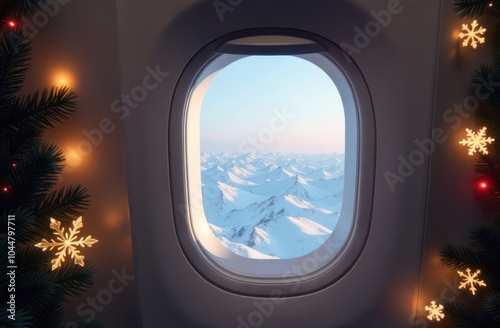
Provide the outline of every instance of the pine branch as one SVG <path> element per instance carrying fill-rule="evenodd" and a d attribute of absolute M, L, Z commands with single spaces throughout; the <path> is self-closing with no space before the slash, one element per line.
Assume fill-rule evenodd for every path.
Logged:
<path fill-rule="evenodd" d="M 474 170 L 479 177 L 486 179 L 490 182 L 491 186 L 496 192 L 500 192 L 500 156 L 493 156 L 489 155 L 482 155 L 478 156 L 478 160 L 474 166 Z"/>
<path fill-rule="evenodd" d="M 52 275 L 44 270 L 27 275 L 17 275 L 16 294 L 18 295 L 17 304 L 19 307 L 30 311 L 32 314 L 44 309 L 45 304 L 52 304 L 60 301 L 62 297 L 58 294 L 55 283 Z"/>
<path fill-rule="evenodd" d="M 33 211 L 28 208 L 16 208 L 11 211 L 7 212 L 0 212 L 1 215 L 0 220 L 0 233 L 7 234 L 8 230 L 8 215 L 15 215 L 15 221 L 13 221 L 15 224 L 15 238 L 17 246 L 24 244 L 35 241 L 37 235 L 33 233 L 36 231 L 36 222 L 35 217 Z"/>
<path fill-rule="evenodd" d="M 8 182 L 10 186 L 10 191 L 4 199 L 0 198 L 0 209 L 11 208 L 21 206 L 29 206 L 32 204 L 36 204 L 43 195 L 53 187 L 58 180 L 59 176 L 62 171 L 62 164 L 64 160 L 62 153 L 56 146 L 43 143 L 34 147 L 25 157 L 21 159 L 17 167 L 8 178 Z"/>
<path fill-rule="evenodd" d="M 487 328 L 492 326 L 489 326 L 486 319 L 482 313 L 476 310 L 473 310 L 460 303 L 455 302 L 447 300 L 442 301 L 444 308 L 445 320 L 450 321 L 454 327 L 459 328 L 478 328 L 483 327 Z"/>
<path fill-rule="evenodd" d="M 7 145 L 3 144 L 0 144 L 0 184 L 4 185 L 6 181 L 9 170 L 10 171 L 11 167 L 10 156 Z"/>
<path fill-rule="evenodd" d="M 42 8 L 46 4 L 47 0 L 2 0 L 0 3 L 0 19 L 11 16 L 18 18 L 22 16 L 28 17 L 32 15 Z"/>
<path fill-rule="evenodd" d="M 34 205 L 34 210 L 38 218 L 44 218 L 53 217 L 62 222 L 72 220 L 76 217 L 83 215 L 90 204 L 90 197 L 86 189 L 79 185 L 62 188 L 53 191 L 39 202 Z"/>
<path fill-rule="evenodd" d="M 22 247 L 17 250 L 16 259 L 19 267 L 23 267 L 22 274 L 32 274 L 43 270 L 47 271 L 50 267 L 50 262 L 52 255 L 50 252 L 41 252 L 39 248 L 34 247 L 32 243 L 26 247 Z M 37 234 L 37 240 L 35 241 L 40 241 L 42 237 L 41 234 Z"/>
<path fill-rule="evenodd" d="M 43 129 L 53 127 L 54 123 L 61 122 L 75 112 L 77 107 L 76 94 L 67 87 L 53 88 L 50 91 L 45 88 L 41 94 L 38 91 L 31 95 L 24 97 L 16 97 L 9 105 L 8 109 L 0 113 L 0 138 L 13 129 L 18 130 L 27 125 L 29 125 Z"/>
<path fill-rule="evenodd" d="M 22 87 L 28 67 L 28 63 L 32 52 L 31 43 L 26 41 L 26 36 L 22 33 L 9 31 L 9 32 L 1 34 L 0 41 L 0 103 L 3 107 L 8 103 L 15 93 L 19 92 Z"/>
<path fill-rule="evenodd" d="M 33 317 L 27 312 L 21 309 L 16 309 L 15 321 L 8 318 L 9 312 L 7 312 L 7 307 L 2 305 L 0 308 L 0 327 L 5 328 L 28 328 L 32 327 L 31 322 Z"/>
<path fill-rule="evenodd" d="M 500 258 L 500 231 L 492 228 L 493 227 L 479 226 L 472 226 L 469 230 L 469 237 L 472 242 L 472 245 L 478 248 L 481 253 L 485 255 L 489 259 L 496 259 Z"/>
<path fill-rule="evenodd" d="M 465 269 L 469 266 L 479 267 L 483 267 L 485 261 L 480 253 L 470 248 L 446 244 L 442 246 L 440 253 L 441 259 L 444 264 L 451 267 L 453 269 Z"/>
<path fill-rule="evenodd" d="M 20 157 L 25 156 L 23 155 L 36 144 L 42 142 L 42 134 L 43 130 L 38 127 L 27 125 L 17 129 L 13 128 L 5 130 L 3 137 L 5 144 L 8 148 L 12 158 L 14 161 L 18 161 Z"/>
<path fill-rule="evenodd" d="M 33 313 L 34 318 L 33 323 L 33 328 L 42 328 L 57 327 L 61 327 L 62 323 L 62 319 L 64 315 L 64 306 L 62 302 L 58 302 L 51 304 L 46 304 L 44 308 L 37 312 Z"/>
<path fill-rule="evenodd" d="M 91 262 L 86 260 L 84 266 L 75 265 L 73 262 L 65 262 L 60 269 L 53 271 L 55 280 L 58 287 L 59 293 L 62 296 L 78 296 L 89 289 L 94 283 L 94 278 L 97 273 L 97 269 Z"/>
<path fill-rule="evenodd" d="M 476 88 L 480 88 L 480 93 L 489 95 L 486 101 L 493 109 L 498 111 L 498 107 L 500 107 L 500 62 L 493 64 L 482 64 L 478 67 L 473 69 L 471 76 L 471 82 L 472 86 Z M 495 121 L 490 121 L 490 123 L 495 123 Z"/>
<path fill-rule="evenodd" d="M 497 326 L 500 326 L 500 293 L 496 291 L 489 291 L 484 295 L 482 305 L 484 310 L 486 314 L 495 320 L 498 324 Z"/>
<path fill-rule="evenodd" d="M 499 14 L 498 6 L 500 6 L 500 0 L 487 0 L 489 1 L 481 0 L 455 0 L 454 11 L 461 18 L 476 18 L 484 15 L 489 16 L 498 16 Z M 491 2 L 494 6 L 488 6 Z"/>

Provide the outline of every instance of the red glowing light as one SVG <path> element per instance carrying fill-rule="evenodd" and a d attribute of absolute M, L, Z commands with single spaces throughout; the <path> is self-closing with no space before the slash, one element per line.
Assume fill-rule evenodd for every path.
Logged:
<path fill-rule="evenodd" d="M 14 20 L 9 20 L 7 23 L 9 26 L 13 28 L 16 27 L 17 24 L 16 23 Z"/>
<path fill-rule="evenodd" d="M 2 188 L 3 192 L 8 192 L 8 187 L 4 187 Z"/>
<path fill-rule="evenodd" d="M 486 190 L 488 187 L 488 183 L 484 181 L 480 181 L 478 187 L 479 185 L 479 189 L 484 190 Z"/>
<path fill-rule="evenodd" d="M 18 166 L 16 165 L 18 164 L 14 163 L 13 162 L 12 167 L 16 168 Z"/>

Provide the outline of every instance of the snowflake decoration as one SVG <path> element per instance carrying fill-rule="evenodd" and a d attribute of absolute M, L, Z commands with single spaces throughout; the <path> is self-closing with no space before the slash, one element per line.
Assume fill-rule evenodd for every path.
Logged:
<path fill-rule="evenodd" d="M 466 32 L 466 33 L 461 32 L 458 36 L 462 39 L 465 38 L 463 42 L 462 41 L 462 46 L 464 47 L 468 46 L 470 41 L 470 47 L 471 45 L 474 49 L 477 48 L 477 43 L 479 42 L 481 44 L 485 42 L 485 38 L 479 35 L 483 35 L 486 31 L 486 29 L 482 27 L 479 27 L 479 29 L 475 29 L 478 27 L 477 19 L 472 22 L 470 29 L 468 25 L 469 24 L 462 24 L 462 30 Z"/>
<path fill-rule="evenodd" d="M 475 273 L 471 275 L 471 271 L 468 267 L 466 270 L 467 274 L 464 273 L 460 271 L 457 271 L 460 277 L 464 277 L 464 281 L 459 285 L 459 289 L 466 288 L 469 284 L 470 286 L 469 290 L 471 291 L 474 296 L 477 289 L 476 290 L 475 283 L 479 286 L 486 286 L 486 285 L 483 280 L 478 280 L 476 279 L 479 274 L 480 274 L 480 270 L 476 270 L 476 272 Z"/>
<path fill-rule="evenodd" d="M 476 133 L 469 129 L 465 129 L 467 133 L 467 139 L 464 139 L 458 143 L 462 145 L 470 147 L 469 148 L 468 154 L 472 156 L 476 152 L 476 148 L 480 152 L 486 155 L 489 153 L 486 147 L 487 144 L 491 144 L 491 143 L 496 140 L 490 137 L 486 138 L 486 127 L 484 127 Z"/>
<path fill-rule="evenodd" d="M 441 311 L 444 309 L 443 305 L 439 304 L 440 305 L 436 305 L 435 301 L 431 301 L 431 305 L 429 306 L 425 306 L 425 310 L 428 311 L 429 315 L 426 317 L 430 320 L 434 320 L 439 321 L 446 315 Z"/>
<path fill-rule="evenodd" d="M 57 247 L 56 258 L 51 260 L 52 270 L 54 270 L 61 266 L 62 262 L 64 262 L 66 255 L 70 255 L 74 259 L 74 263 L 84 267 L 84 257 L 77 248 L 77 246 L 84 247 L 90 247 L 95 243 L 99 241 L 89 236 L 80 238 L 80 240 L 77 240 L 77 236 L 79 232 L 79 229 L 83 227 L 82 217 L 80 217 L 72 222 L 73 226 L 69 231 L 65 233 L 65 228 L 61 228 L 61 222 L 51 218 L 50 228 L 56 231 L 53 234 L 57 236 L 56 240 L 51 239 L 50 242 L 43 238 L 42 241 L 34 246 L 41 248 L 43 252 L 48 249 L 52 250 Z"/>

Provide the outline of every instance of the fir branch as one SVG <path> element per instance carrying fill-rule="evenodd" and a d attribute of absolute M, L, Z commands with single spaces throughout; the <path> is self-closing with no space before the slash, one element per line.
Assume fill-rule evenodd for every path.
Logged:
<path fill-rule="evenodd" d="M 82 216 L 90 204 L 90 197 L 86 189 L 79 185 L 67 187 L 52 191 L 52 192 L 37 203 L 33 207 L 37 217 L 44 218 L 53 217 L 62 222 L 66 221 L 70 221 L 74 219 L 74 217 Z"/>
<path fill-rule="evenodd" d="M 22 87 L 28 67 L 28 63 L 32 52 L 31 43 L 27 41 L 26 36 L 22 33 L 9 31 L 9 32 L 1 34 L 0 41 L 0 105 L 5 106 L 9 101 Z"/>
<path fill-rule="evenodd" d="M 500 326 L 500 293 L 497 291 L 489 291 L 484 295 L 482 303 L 482 306 L 486 314 L 495 320 L 498 324 L 497 326 Z"/>
<path fill-rule="evenodd" d="M 0 19 L 5 17 L 12 16 L 19 18 L 23 16 L 28 17 L 32 15 L 41 9 L 46 4 L 47 0 L 0 0 Z"/>
<path fill-rule="evenodd" d="M 444 308 L 445 320 L 450 321 L 454 327 L 459 328 L 478 328 L 483 327 L 487 328 L 492 326 L 489 326 L 486 319 L 482 313 L 476 310 L 473 310 L 460 303 L 447 300 L 442 301 Z"/>
<path fill-rule="evenodd" d="M 10 191 L 8 195 L 5 199 L 0 199 L 0 210 L 3 207 L 10 208 L 24 205 L 29 206 L 38 202 L 41 196 L 54 186 L 57 181 L 62 170 L 62 164 L 64 160 L 62 153 L 56 146 L 43 143 L 34 147 L 25 157 L 21 159 L 17 167 L 8 178 L 8 182 L 10 186 Z"/>
<path fill-rule="evenodd" d="M 51 304 L 60 301 L 61 297 L 58 293 L 53 276 L 48 271 L 39 271 L 28 275 L 18 276 L 16 287 L 16 293 L 18 296 L 17 302 L 18 307 L 29 310 L 32 314 L 44 309 L 45 304 Z"/>
<path fill-rule="evenodd" d="M 0 308 L 0 327 L 5 328 L 28 328 L 32 327 L 31 321 L 33 317 L 27 312 L 21 309 L 16 309 L 15 321 L 8 318 L 9 312 L 7 312 L 7 307 L 2 305 Z"/>
<path fill-rule="evenodd" d="M 59 293 L 62 296 L 78 296 L 89 289 L 94 284 L 95 276 L 97 273 L 97 269 L 91 262 L 86 260 L 83 267 L 70 262 L 64 262 L 62 266 L 57 270 L 51 272 L 54 274 L 54 278 L 58 287 Z"/>
<path fill-rule="evenodd" d="M 498 107 L 500 107 L 500 67 L 498 62 L 494 64 L 482 64 L 478 67 L 473 69 L 471 76 L 471 82 L 472 86 L 478 89 L 482 95 L 487 95 L 486 101 L 493 109 L 498 110 Z M 490 121 L 490 123 L 495 123 L 494 121 Z"/>
<path fill-rule="evenodd" d="M 75 112 L 77 107 L 76 94 L 67 87 L 60 88 L 44 89 L 41 95 L 38 91 L 31 95 L 24 97 L 16 97 L 9 105 L 8 109 L 0 113 L 0 137 L 5 133 L 13 129 L 18 130 L 27 125 L 38 127 L 42 129 L 53 127 L 56 122 L 61 122 Z"/>
<path fill-rule="evenodd" d="M 480 252 L 490 259 L 496 259 L 500 258 L 500 231 L 491 227 L 481 226 L 472 226 L 469 230 L 469 237 L 472 242 L 472 245 L 478 248 Z"/>
<path fill-rule="evenodd" d="M 490 183 L 492 187 L 498 192 L 500 192 L 500 156 L 493 156 L 489 155 L 479 155 L 478 160 L 474 166 L 474 170 L 479 177 L 487 179 Z"/>
<path fill-rule="evenodd" d="M 13 128 L 4 130 L 4 134 L 0 137 L 5 140 L 5 143 L 8 148 L 13 160 L 17 161 L 30 149 L 36 144 L 42 142 L 42 134 L 43 130 L 38 127 L 33 126 L 29 125 L 25 125 L 17 129 Z"/>
<path fill-rule="evenodd" d="M 37 236 L 34 232 L 36 231 L 35 218 L 33 211 L 28 208 L 16 208 L 8 212 L 0 212 L 0 233 L 4 233 L 7 234 L 8 219 L 8 215 L 15 215 L 15 237 L 17 245 L 27 244 L 36 240 Z"/>
<path fill-rule="evenodd" d="M 56 302 L 51 304 L 45 304 L 44 308 L 33 313 L 33 328 L 38 328 L 61 327 L 62 323 L 62 319 L 64 315 L 64 302 Z"/>
<path fill-rule="evenodd" d="M 52 254 L 48 252 L 41 252 L 39 248 L 34 247 L 32 243 L 29 246 L 23 247 L 17 249 L 16 259 L 19 266 L 23 268 L 23 269 L 20 273 L 21 278 L 24 274 L 29 275 L 38 272 L 41 270 L 47 271 L 50 267 L 50 263 Z M 37 242 L 43 237 L 41 234 L 36 234 Z"/>
<path fill-rule="evenodd" d="M 453 11 L 458 14 L 459 18 L 476 18 L 484 15 L 489 16 L 497 16 L 498 18 L 499 12 L 498 7 L 500 4 L 500 0 L 455 0 L 454 8 Z M 490 7 L 490 3 L 494 4 Z"/>
<path fill-rule="evenodd" d="M 453 269 L 464 269 L 469 266 L 479 267 L 483 267 L 485 261 L 480 253 L 470 248 L 446 244 L 442 246 L 440 253 L 441 259 L 444 264 L 451 267 Z"/>

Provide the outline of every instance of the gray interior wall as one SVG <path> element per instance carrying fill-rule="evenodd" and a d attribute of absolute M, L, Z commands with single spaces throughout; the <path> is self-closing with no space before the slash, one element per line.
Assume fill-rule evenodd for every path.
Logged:
<path fill-rule="evenodd" d="M 177 80 L 188 61 L 200 48 L 219 36 L 243 28 L 269 26 L 298 28 L 317 33 L 338 43 L 354 44 L 355 27 L 361 28 L 374 19 L 371 12 L 386 9 L 390 1 L 307 1 L 221 0 L 234 5 L 221 21 L 211 1 L 82 1 L 72 0 L 61 6 L 59 12 L 42 25 L 34 39 L 34 54 L 25 88 L 26 93 L 52 84 L 52 74 L 62 65 L 75 75 L 74 89 L 79 93 L 79 112 L 67 122 L 47 134 L 47 138 L 67 150 L 86 138 L 82 131 L 95 129 L 103 118 L 109 118 L 117 127 L 76 164 L 64 173 L 62 184 L 84 183 L 92 195 L 92 205 L 84 219 L 84 231 L 100 240 L 93 248 L 84 250 L 85 256 L 95 262 L 100 272 L 96 283 L 89 293 L 69 303 L 67 321 L 83 321 L 89 316 L 77 311 L 78 306 L 108 289 L 115 269 L 134 276 L 134 265 L 138 275 L 100 311 L 93 311 L 109 327 L 137 327 L 139 315 L 142 327 L 237 327 L 237 317 L 246 318 L 256 310 L 255 299 L 223 292 L 208 283 L 194 271 L 183 256 L 176 238 L 171 211 L 167 150 L 167 132 L 169 105 Z M 477 206 L 478 196 L 474 194 L 473 160 L 457 142 L 464 137 L 460 130 L 473 124 L 470 117 L 455 128 L 442 118 L 445 111 L 462 102 L 469 92 L 467 81 L 471 69 L 492 53 L 488 42 L 477 49 L 461 48 L 456 36 L 462 22 L 452 11 L 451 1 L 400 1 L 401 12 L 392 16 L 389 24 L 353 57 L 363 73 L 372 94 L 377 126 L 377 155 L 375 199 L 370 235 L 364 252 L 352 270 L 333 286 L 313 294 L 289 299 L 275 307 L 273 314 L 266 318 L 263 327 L 427 327 L 423 306 L 434 298 L 457 296 L 455 274 L 440 264 L 437 252 L 444 242 L 465 242 L 465 230 L 471 221 L 481 221 L 487 214 Z M 449 139 L 438 145 L 430 162 L 429 157 L 391 191 L 384 176 L 389 171 L 397 174 L 401 158 L 408 159 L 412 152 L 419 149 L 414 140 L 427 140 L 435 128 L 442 128 Z M 159 76 L 158 86 L 148 92 L 144 100 L 133 102 L 128 112 L 116 100 L 143 85 L 143 80 L 156 67 L 166 74 Z M 131 255 L 129 209 L 133 235 L 134 260 Z"/>
<path fill-rule="evenodd" d="M 57 145 L 68 159 L 58 187 L 81 183 L 91 194 L 91 205 L 84 215 L 81 236 L 91 235 L 100 241 L 89 248 L 83 248 L 80 252 L 98 268 L 95 285 L 80 297 L 72 297 L 66 307 L 63 328 L 74 327 L 73 323 L 83 323 L 94 316 L 108 327 L 138 327 L 138 318 L 133 263 L 128 208 L 127 184 L 125 170 L 124 137 L 121 121 L 110 109 L 112 102 L 121 96 L 118 59 L 116 19 L 116 9 L 114 1 L 86 0 L 58 0 L 48 2 L 49 6 L 42 10 L 26 23 L 26 27 L 33 40 L 33 54 L 23 92 L 29 93 L 56 84 L 60 73 L 67 77 L 68 86 L 78 93 L 78 110 L 69 120 L 48 131 L 44 139 Z M 114 129 L 107 127 L 101 138 L 96 130 L 103 119 L 109 119 Z M 116 275 L 121 276 L 123 271 L 127 277 L 122 283 L 117 282 Z M 72 150 L 78 154 L 78 158 L 71 158 Z M 94 135 L 89 141 L 88 134 Z M 109 291 L 111 281 L 113 291 Z"/>
<path fill-rule="evenodd" d="M 157 65 L 170 74 L 125 120 L 128 180 L 135 262 L 138 276 L 139 306 L 143 327 L 154 327 L 167 322 L 174 326 L 213 327 L 237 327 L 237 317 L 247 318 L 256 309 L 254 299 L 228 293 L 214 287 L 197 274 L 183 256 L 176 239 L 171 211 L 170 199 L 166 142 L 169 106 L 176 81 L 190 58 L 207 43 L 221 35 L 243 28 L 269 26 L 286 26 L 318 33 L 338 43 L 354 43 L 355 27 L 364 28 L 367 23 L 375 18 L 369 12 L 385 9 L 391 1 L 355 1 L 351 2 L 301 1 L 242 1 L 220 20 L 210 1 L 159 2 L 155 1 L 119 1 L 118 5 L 120 66 L 122 90 L 132 90 L 145 75 L 144 67 Z M 273 314 L 265 319 L 263 327 L 276 327 L 284 325 L 292 327 L 371 327 L 374 323 L 386 327 L 409 326 L 410 314 L 416 310 L 426 203 L 428 158 L 391 191 L 384 176 L 387 171 L 397 173 L 400 157 L 406 158 L 417 147 L 413 141 L 428 138 L 432 128 L 434 84 L 438 38 L 439 3 L 403 1 L 388 25 L 353 57 L 367 80 L 374 104 L 377 128 L 377 157 L 375 199 L 371 230 L 365 251 L 352 270 L 330 287 L 313 294 L 288 299 L 274 309 Z"/>

